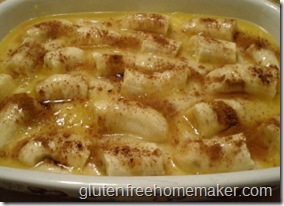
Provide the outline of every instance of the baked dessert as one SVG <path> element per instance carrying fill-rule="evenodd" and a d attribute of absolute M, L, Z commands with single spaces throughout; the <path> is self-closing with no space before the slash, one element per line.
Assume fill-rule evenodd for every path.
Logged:
<path fill-rule="evenodd" d="M 6 166 L 74 174 L 123 176 L 200 174 L 237 171 L 280 166 L 280 83 L 279 48 L 269 34 L 254 24 L 238 19 L 177 13 L 87 13 L 85 14 L 69 14 L 41 17 L 22 23 L 7 35 L 0 44 L 0 164 Z"/>

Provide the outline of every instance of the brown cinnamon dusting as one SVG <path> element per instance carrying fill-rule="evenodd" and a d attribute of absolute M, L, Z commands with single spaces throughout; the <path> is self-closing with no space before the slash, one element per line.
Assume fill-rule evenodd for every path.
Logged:
<path fill-rule="evenodd" d="M 123 74 L 123 72 L 125 68 L 127 65 L 127 63 L 126 63 L 123 55 L 115 54 L 111 55 L 107 54 L 104 54 L 103 56 L 106 60 L 107 67 L 110 71 L 108 72 L 112 75 L 119 74 Z"/>
<path fill-rule="evenodd" d="M 47 37 L 51 39 L 55 39 L 63 35 L 70 35 L 70 33 L 74 31 L 74 27 L 67 25 L 57 20 L 51 20 L 49 21 L 43 22 L 36 25 L 34 27 L 44 31 L 47 33 Z"/>
<path fill-rule="evenodd" d="M 244 91 L 245 85 L 245 81 L 242 79 L 234 78 L 236 79 L 226 79 L 225 82 L 229 87 L 234 88 L 238 88 L 239 91 Z"/>
<path fill-rule="evenodd" d="M 209 146 L 204 144 L 202 144 L 201 150 L 203 150 L 204 148 L 204 150 L 208 155 L 210 157 L 210 161 L 216 161 L 221 159 L 223 154 L 222 150 L 222 146 L 221 148 L 220 144 L 214 144 Z"/>
<path fill-rule="evenodd" d="M 270 42 L 269 44 L 268 40 L 262 38 L 257 36 L 253 36 L 243 32 L 238 32 L 240 31 L 236 32 L 234 36 L 234 40 L 238 46 L 243 47 L 241 48 L 247 49 L 250 45 L 254 44 L 258 49 L 263 48 L 267 48 L 271 47 Z"/>
<path fill-rule="evenodd" d="M 158 149 L 153 150 L 146 148 L 145 148 L 141 145 L 137 144 L 136 146 L 132 145 L 133 146 L 118 144 L 109 142 L 105 144 L 101 144 L 100 148 L 101 152 L 105 152 L 116 156 L 122 159 L 121 160 L 121 161 L 126 163 L 129 167 L 133 168 L 139 165 L 141 165 L 141 157 L 149 157 L 153 156 L 158 157 L 162 155 L 160 150 Z M 154 159 L 150 160 L 154 162 Z"/>
<path fill-rule="evenodd" d="M 21 67 L 17 70 L 24 70 L 34 72 L 37 67 L 43 64 L 43 59 L 47 51 L 46 50 L 42 45 L 34 41 L 28 41 L 19 46 L 17 49 L 9 53 L 9 55 L 13 56 L 19 53 L 20 55 L 21 53 L 24 57 L 25 58 L 21 59 L 21 64 L 18 65 L 18 67 Z M 31 65 L 28 65 L 27 62 L 31 63 Z M 27 66 L 31 66 L 29 67 L 27 69 Z"/>
<path fill-rule="evenodd" d="M 258 77 L 258 78 L 262 83 L 266 85 L 270 85 L 271 83 L 275 78 L 275 75 L 274 77 L 273 72 L 278 72 L 278 68 L 275 66 L 271 66 L 267 68 L 263 68 L 255 66 L 253 67 L 249 67 L 248 69 L 252 75 Z"/>
<path fill-rule="evenodd" d="M 0 111 L 7 105 L 11 104 L 15 104 L 18 105 L 19 109 L 22 109 L 24 113 L 23 122 L 24 124 L 29 125 L 38 121 L 38 118 L 41 119 L 48 116 L 48 113 L 46 109 L 41 107 L 37 104 L 35 100 L 27 94 L 25 93 L 17 93 L 19 94 L 15 94 L 10 97 L 5 99 L 0 105 Z"/>
<path fill-rule="evenodd" d="M 215 112 L 217 114 L 218 122 L 229 127 L 234 126 L 238 124 L 239 124 L 239 120 L 237 115 L 233 108 L 229 106 L 222 101 L 214 101 L 210 102 L 210 104 L 211 107 Z"/>
<path fill-rule="evenodd" d="M 173 104 L 172 104 L 165 99 L 163 100 L 159 99 L 147 98 L 140 98 L 138 101 L 140 100 L 142 103 L 151 107 L 162 113 L 166 118 L 170 118 L 178 114 L 178 112 Z"/>
<path fill-rule="evenodd" d="M 263 138 L 262 135 L 257 134 L 257 132 L 259 125 L 257 124 L 255 124 L 243 130 L 244 133 L 247 138 L 247 146 L 253 159 L 258 160 L 264 160 L 267 154 L 268 150 L 267 146 L 264 146 L 262 143 L 261 138 Z"/>
<path fill-rule="evenodd" d="M 185 147 L 182 148 L 182 150 L 187 150 L 188 146 L 191 144 L 198 146 L 201 152 L 207 156 L 209 157 L 211 165 L 212 164 L 214 164 L 214 162 L 219 161 L 222 159 L 224 153 L 223 152 L 222 146 L 218 143 L 208 144 L 201 140 L 193 140 L 195 141 L 190 141 L 185 144 Z"/>
<path fill-rule="evenodd" d="M 137 24 L 137 26 L 130 25 L 130 28 L 134 29 L 149 32 L 153 32 L 157 30 L 155 29 L 162 29 L 167 25 L 167 21 L 165 17 L 163 15 L 152 13 L 147 14 L 143 13 L 138 13 L 128 16 L 125 17 L 130 19 L 132 19 L 136 22 L 133 24 Z"/>
<path fill-rule="evenodd" d="M 83 150 L 87 151 L 89 146 L 90 146 L 88 141 L 84 141 L 83 137 L 80 141 L 78 138 L 74 139 L 70 139 L 72 135 L 75 135 L 67 131 L 59 131 L 55 129 L 56 130 L 51 130 L 48 132 L 41 134 L 37 134 L 30 137 L 30 138 L 25 140 L 21 142 L 19 142 L 20 147 L 22 147 L 26 144 L 32 141 L 41 143 L 43 147 L 47 150 L 48 150 L 52 157 L 54 157 L 54 161 L 59 162 L 64 165 L 69 166 L 68 157 L 69 154 L 77 154 L 78 156 L 82 156 L 82 154 Z"/>

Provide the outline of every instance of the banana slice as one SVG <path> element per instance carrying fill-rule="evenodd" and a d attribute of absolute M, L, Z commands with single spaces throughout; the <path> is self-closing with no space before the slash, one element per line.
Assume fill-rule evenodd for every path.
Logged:
<path fill-rule="evenodd" d="M 138 68 L 143 71 L 162 71 L 172 69 L 176 67 L 181 67 L 188 66 L 182 61 L 178 59 L 173 59 L 163 56 L 159 56 L 151 54 L 138 53 L 137 55 L 123 54 L 110 54 L 94 52 L 92 57 L 95 59 L 98 75 L 102 75 L 104 76 L 109 75 L 122 74 L 125 70 L 125 68 Z"/>
<path fill-rule="evenodd" d="M 125 29 L 136 30 L 149 32 L 153 32 L 157 33 L 164 34 L 168 31 L 169 25 L 169 20 L 167 16 L 159 14 L 149 13 L 148 14 L 144 13 L 139 13 L 137 14 L 129 14 L 123 17 L 121 21 L 121 27 Z"/>
<path fill-rule="evenodd" d="M 99 154 L 100 158 L 105 168 L 107 176 L 138 176 L 161 175 L 165 175 L 164 164 L 164 160 L 163 153 L 155 143 L 152 143 L 140 141 L 136 141 L 132 138 L 122 137 L 123 138 L 115 137 L 107 137 L 100 140 Z"/>
<path fill-rule="evenodd" d="M 75 45 L 80 46 L 108 46 L 122 48 L 124 49 L 129 48 L 139 48 L 141 44 L 140 42 L 140 38 L 136 36 L 126 32 L 122 32 L 120 33 L 114 30 L 106 28 L 102 26 L 93 25 L 91 26 L 83 26 L 77 29 L 76 35 L 74 41 Z"/>
<path fill-rule="evenodd" d="M 188 64 L 187 59 L 171 58 L 164 56 L 154 55 L 150 53 L 148 54 L 138 53 L 135 58 L 135 62 L 134 65 L 140 70 L 146 72 L 161 72 L 166 70 L 170 70 L 179 69 L 185 67 L 186 67 L 190 68 L 191 66 L 192 65 Z"/>
<path fill-rule="evenodd" d="M 49 101 L 64 100 L 68 100 L 76 98 L 87 98 L 88 96 L 88 84 L 85 79 L 81 76 L 75 76 L 67 74 L 55 74 L 43 81 L 38 83 L 36 86 L 36 90 L 37 96 L 40 101 Z"/>
<path fill-rule="evenodd" d="M 205 63 L 226 64 L 232 64 L 236 62 L 237 57 L 236 44 L 233 42 L 225 41 L 199 35 L 194 35 L 196 36 L 192 36 L 189 40 L 189 48 L 190 52 L 195 60 L 199 62 Z"/>
<path fill-rule="evenodd" d="M 20 161 L 28 166 L 34 166 L 46 158 L 50 158 L 62 164 L 67 166 L 79 168 L 83 168 L 87 161 L 89 157 L 90 153 L 89 147 L 90 145 L 89 141 L 78 135 L 74 134 L 66 133 L 54 132 L 49 134 L 47 133 L 36 136 L 29 139 L 22 147 L 19 151 L 18 158 Z"/>
<path fill-rule="evenodd" d="M 101 76 L 114 75 L 119 74 L 123 74 L 124 71 L 126 67 L 132 66 L 134 65 L 135 57 L 131 55 L 114 54 L 110 54 L 94 52 L 92 55 L 95 61 L 97 73 Z"/>
<path fill-rule="evenodd" d="M 124 100 L 119 100 L 117 101 L 98 101 L 94 103 L 95 108 L 99 123 L 103 133 L 118 133 L 135 135 L 147 140 L 154 142 L 162 142 L 167 140 L 168 129 L 168 125 L 167 121 L 163 115 L 157 111 L 149 107 L 142 106 L 136 102 Z"/>
<path fill-rule="evenodd" d="M 103 76 L 114 75 L 119 74 L 123 74 L 126 68 L 136 68 L 139 70 L 147 72 L 153 72 L 157 71 L 158 72 L 175 69 L 183 67 L 190 67 L 191 64 L 189 64 L 183 59 L 173 59 L 165 56 L 161 56 L 145 53 L 139 53 L 135 56 L 130 54 L 109 54 L 105 53 L 93 52 L 93 57 L 95 60 L 96 68 L 98 75 Z"/>
<path fill-rule="evenodd" d="M 228 99 L 217 99 L 214 101 L 219 102 L 219 101 L 223 102 L 234 110 L 236 113 L 240 122 L 242 123 L 242 122 L 245 118 L 246 115 L 245 112 L 243 103 L 236 100 Z"/>
<path fill-rule="evenodd" d="M 179 167 L 183 168 L 187 171 L 194 173 L 213 173 L 220 172 L 237 171 L 253 169 L 254 167 L 254 162 L 251 158 L 251 156 L 246 144 L 246 138 L 242 133 L 224 137 L 217 137 L 209 139 L 193 140 L 182 142 L 180 144 L 175 155 L 175 161 Z"/>
<path fill-rule="evenodd" d="M 0 105 L 0 148 L 4 146 L 6 144 L 10 142 L 10 140 L 14 139 L 15 134 L 23 127 L 21 126 L 27 122 L 31 123 L 30 122 L 30 119 L 35 117 L 34 116 L 38 113 L 38 107 L 37 109 L 36 103 L 34 99 L 25 94 L 19 93 L 21 94 L 15 94 L 12 96 L 4 100 Z"/>
<path fill-rule="evenodd" d="M 10 104 L 0 109 L 0 148 L 1 148 L 6 144 L 12 139 L 13 139 L 13 136 L 20 126 L 19 124 L 24 117 L 24 113 L 21 109 L 17 104 Z"/>
<path fill-rule="evenodd" d="M 273 98 L 276 94 L 277 90 L 277 86 L 279 79 L 279 69 L 275 66 L 269 66 L 267 67 L 249 64 L 235 64 L 233 65 L 226 65 L 220 68 L 216 69 L 209 73 L 206 77 L 206 84 L 207 90 L 211 93 L 221 93 L 240 92 L 244 92 L 264 98 Z"/>
<path fill-rule="evenodd" d="M 279 62 L 275 54 L 272 50 L 262 47 L 260 47 L 254 44 L 252 44 L 247 50 L 246 48 L 246 52 L 250 54 L 250 55 L 254 60 L 257 63 L 255 64 L 259 64 L 263 66 L 267 66 L 274 65 L 278 67 L 279 69 Z"/>
<path fill-rule="evenodd" d="M 44 58 L 44 62 L 47 68 L 56 72 L 65 71 L 70 71 L 75 70 L 80 67 L 87 64 L 87 54 L 82 50 L 78 48 L 74 47 L 66 47 L 53 51 L 47 53 Z"/>
<path fill-rule="evenodd" d="M 168 94 L 174 90 L 184 88 L 191 73 L 190 69 L 187 67 L 181 67 L 183 68 L 178 68 L 171 70 L 167 70 L 162 72 L 144 73 L 141 72 L 134 69 L 125 69 L 124 77 L 121 88 L 121 94 L 128 96 L 129 95 L 137 95 L 141 96 L 146 95 L 156 95 L 163 96 Z"/>
<path fill-rule="evenodd" d="M 1 87 L 0 94 L 0 104 L 2 100 L 9 95 L 14 88 L 15 87 L 15 83 L 12 77 L 13 76 L 11 76 L 7 74 L 0 74 L 0 89 Z"/>
<path fill-rule="evenodd" d="M 272 120 L 269 120 L 260 125 L 260 126 L 258 129 L 258 137 L 261 137 L 260 141 L 263 141 L 263 143 L 266 147 L 270 147 L 270 150 L 275 152 L 278 151 L 279 153 L 280 149 L 280 124 L 279 120 L 274 119 L 270 119 Z"/>
<path fill-rule="evenodd" d="M 120 84 L 112 81 L 108 79 L 102 78 L 92 78 L 89 82 L 89 95 L 90 99 L 96 100 L 109 99 L 114 96 L 119 96 Z"/>
<path fill-rule="evenodd" d="M 232 126 L 234 126 L 240 123 L 240 117 L 243 112 L 243 108 L 239 102 L 233 100 L 229 100 L 229 102 L 219 100 L 215 101 L 209 102 L 202 102 L 195 105 L 185 112 L 185 115 L 189 122 L 196 132 L 198 134 L 202 137 L 210 137 L 217 134 L 222 131 L 223 131 Z"/>
<path fill-rule="evenodd" d="M 18 48 L 13 52 L 12 57 L 7 63 L 7 70 L 13 72 L 11 73 L 27 75 L 35 71 L 43 62 L 43 58 L 46 52 L 42 45 L 34 41 L 26 41 Z"/>
<path fill-rule="evenodd" d="M 23 146 L 20 150 L 18 157 L 19 160 L 26 165 L 30 166 L 34 166 L 45 158 L 48 157 L 49 153 L 49 151 L 43 146 L 42 142 L 38 141 L 29 141 L 28 143 Z"/>
<path fill-rule="evenodd" d="M 65 39 L 54 39 L 47 41 L 41 44 L 43 47 L 47 52 L 51 52 L 62 48 L 63 47 L 67 47 L 69 44 L 67 40 Z"/>
<path fill-rule="evenodd" d="M 152 35 L 147 35 L 147 39 L 146 37 L 142 42 L 141 47 L 141 52 L 144 53 L 152 53 L 166 55 L 173 57 L 175 57 L 177 54 L 180 48 L 182 43 L 178 41 L 172 39 L 166 38 L 164 36 L 156 34 L 150 34 Z"/>
<path fill-rule="evenodd" d="M 184 32 L 191 35 L 202 34 L 202 35 L 224 40 L 229 41 L 233 41 L 234 39 L 234 34 L 236 30 L 237 26 L 237 21 L 234 19 L 228 19 L 198 18 L 194 18 L 184 24 L 183 29 Z"/>
<path fill-rule="evenodd" d="M 256 147 L 260 147 L 262 151 L 265 151 L 263 155 L 264 155 L 266 151 L 267 158 L 268 158 L 276 164 L 280 164 L 280 158 L 279 154 L 281 151 L 281 147 L 280 122 L 280 118 L 279 117 L 275 118 L 272 118 L 267 120 L 260 124 L 255 133 L 253 137 L 254 138 L 254 142 L 256 142 Z"/>
<path fill-rule="evenodd" d="M 43 42 L 49 39 L 54 39 L 58 38 L 62 36 L 71 35 L 71 32 L 74 32 L 74 28 L 75 28 L 72 23 L 72 22 L 69 21 L 64 19 L 59 19 L 57 20 L 51 20 L 43 22 L 40 23 L 35 25 L 27 31 L 27 35 L 36 40 L 39 41 Z"/>
<path fill-rule="evenodd" d="M 119 32 L 106 28 L 102 26 L 84 26 L 77 29 L 76 39 L 74 41 L 75 45 L 80 46 L 89 46 L 93 45 L 98 46 L 110 46 L 125 49 L 136 49 L 140 48 L 143 53 L 154 53 L 172 56 L 176 56 L 178 52 L 181 45 L 181 42 L 171 39 L 167 38 L 162 35 L 151 33 L 147 33 L 136 31 L 138 32 L 127 32 L 123 31 Z"/>

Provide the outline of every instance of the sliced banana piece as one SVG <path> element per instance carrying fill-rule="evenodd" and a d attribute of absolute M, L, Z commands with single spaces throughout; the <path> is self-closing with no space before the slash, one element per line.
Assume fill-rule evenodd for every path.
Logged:
<path fill-rule="evenodd" d="M 237 21 L 234 19 L 225 19 L 205 18 L 194 18 L 184 24 L 183 29 L 184 32 L 191 35 L 202 34 L 202 35 L 224 40 L 229 41 L 233 41 L 234 39 L 234 34 L 236 30 L 237 26 Z"/>
<path fill-rule="evenodd" d="M 36 105 L 35 100 L 27 95 L 28 94 L 16 94 L 4 100 L 0 105 L 0 148 L 15 138 L 15 134 L 21 129 L 24 123 L 28 122 L 30 123 L 29 119 L 33 118 L 38 113 Z"/>
<path fill-rule="evenodd" d="M 175 161 L 178 166 L 189 172 L 196 173 L 213 173 L 220 172 L 237 171 L 253 169 L 254 167 L 254 162 L 251 158 L 251 156 L 246 144 L 246 138 L 243 133 L 239 133 L 234 135 L 222 137 L 216 137 L 209 139 L 196 140 L 192 140 L 181 142 L 177 149 L 175 156 Z"/>
<path fill-rule="evenodd" d="M 108 46 L 122 48 L 124 49 L 129 48 L 139 48 L 141 43 L 140 39 L 136 36 L 126 32 L 122 32 L 120 33 L 114 30 L 101 26 L 95 25 L 91 25 L 93 26 L 83 26 L 78 28 L 76 34 L 76 38 L 74 41 L 75 45 L 80 46 Z"/>
<path fill-rule="evenodd" d="M 49 133 L 41 134 L 37 136 L 29 138 L 27 142 L 21 147 L 19 151 L 18 158 L 20 161 L 28 166 L 34 166 L 46 158 L 50 158 L 64 165 L 77 168 L 83 168 L 87 161 L 89 157 L 90 153 L 89 146 L 90 146 L 90 142 L 79 135 L 61 132 L 53 132 Z"/>
<path fill-rule="evenodd" d="M 119 96 L 120 84 L 109 80 L 110 79 L 100 78 L 92 78 L 89 82 L 89 95 L 90 99 L 97 100 L 109 99 L 114 96 Z"/>
<path fill-rule="evenodd" d="M 276 94 L 277 90 L 277 86 L 279 79 L 279 70 L 276 66 L 272 65 L 267 67 L 263 66 L 248 64 L 235 64 L 233 65 L 226 65 L 220 68 L 216 69 L 209 73 L 206 77 L 206 84 L 207 90 L 211 93 L 220 93 L 241 92 L 245 92 L 257 96 L 264 98 L 273 98 Z"/>
<path fill-rule="evenodd" d="M 157 33 L 164 34 L 168 31 L 169 25 L 169 20 L 167 16 L 159 14 L 149 13 L 138 13 L 136 14 L 128 14 L 124 16 L 121 20 L 121 27 L 125 29 L 136 30 L 148 32 L 153 32 Z"/>
<path fill-rule="evenodd" d="M 184 88 L 191 73 L 190 69 L 187 67 L 181 67 L 183 68 L 178 68 L 161 72 L 145 73 L 139 71 L 134 69 L 125 69 L 124 77 L 121 88 L 121 93 L 126 96 L 130 95 L 137 95 L 141 96 L 146 95 L 156 95 L 163 96 L 168 94 L 175 90 Z"/>
<path fill-rule="evenodd" d="M 133 66 L 134 64 L 135 58 L 133 55 L 129 55 L 125 54 L 124 55 L 120 54 L 109 54 L 103 53 L 93 52 L 92 57 L 94 58 L 96 70 L 98 74 L 98 75 L 103 76 L 120 74 L 124 74 L 123 73 L 126 67 Z"/>
<path fill-rule="evenodd" d="M 120 74 L 123 74 L 126 68 L 135 68 L 141 71 L 150 72 L 155 72 L 155 71 L 159 72 L 167 70 L 171 70 L 183 67 L 190 67 L 191 63 L 190 65 L 185 59 L 175 59 L 164 56 L 154 55 L 150 53 L 137 53 L 136 55 L 126 54 L 109 54 L 105 53 L 93 52 L 92 56 L 95 60 L 96 68 L 98 75 L 104 76 Z"/>
<path fill-rule="evenodd" d="M 100 141 L 99 154 L 100 158 L 105 168 L 107 176 L 148 176 L 165 175 L 164 160 L 163 153 L 155 143 L 152 143 L 140 141 L 136 141 L 132 138 L 122 137 L 110 137 L 106 138 L 102 138 Z"/>
<path fill-rule="evenodd" d="M 148 72 L 161 72 L 167 70 L 172 70 L 181 68 L 186 67 L 190 68 L 190 64 L 188 64 L 187 59 L 172 58 L 165 56 L 161 56 L 152 54 L 152 53 L 147 54 L 142 53 L 138 53 L 135 57 L 135 62 L 134 64 L 137 69 L 141 71 Z"/>
<path fill-rule="evenodd" d="M 53 71 L 58 73 L 61 71 L 70 71 L 75 70 L 84 66 L 86 67 L 87 62 L 88 64 L 87 54 L 83 50 L 76 47 L 64 47 L 47 53 L 44 58 L 44 62 L 47 68 Z"/>
<path fill-rule="evenodd" d="M 37 24 L 32 27 L 27 31 L 27 35 L 36 40 L 39 41 L 43 42 L 47 40 L 54 39 L 58 38 L 62 36 L 66 36 L 71 35 L 71 32 L 73 32 L 75 28 L 73 24 L 69 21 L 64 19 L 60 19 L 56 20 L 51 20 L 42 22 Z"/>
<path fill-rule="evenodd" d="M 49 153 L 49 151 L 43 146 L 42 142 L 38 141 L 29 141 L 28 143 L 23 146 L 20 150 L 18 157 L 19 160 L 26 165 L 30 166 L 34 166 L 45 158 L 48 157 Z"/>
<path fill-rule="evenodd" d="M 280 118 L 278 117 L 276 118 L 272 118 L 265 121 L 260 124 L 255 133 L 253 136 L 254 140 L 252 141 L 256 142 L 256 143 L 255 147 L 259 147 L 264 151 L 266 152 L 267 157 L 271 160 L 276 164 L 280 164 L 280 158 L 279 154 L 281 149 L 281 145 L 280 124 Z"/>
<path fill-rule="evenodd" d="M 185 115 L 189 122 L 196 132 L 196 133 L 202 137 L 211 137 L 227 129 L 232 126 L 234 126 L 240 123 L 240 116 L 243 116 L 243 109 L 242 105 L 238 102 L 233 100 L 229 100 L 229 102 L 218 100 L 216 101 L 206 102 L 202 102 L 195 105 L 185 112 Z"/>
<path fill-rule="evenodd" d="M 245 113 L 243 102 L 237 100 L 229 99 L 215 99 L 214 102 L 219 102 L 219 101 L 223 102 L 230 107 L 233 108 L 233 109 L 236 113 L 241 124 L 242 122 L 245 118 L 246 114 Z"/>
<path fill-rule="evenodd" d="M 12 76 L 8 74 L 0 74 L 0 102 L 0 104 L 2 100 L 9 95 L 14 88 L 15 86 L 15 81 L 14 81 Z"/>
<path fill-rule="evenodd" d="M 54 39 L 47 41 L 41 44 L 43 47 L 47 52 L 51 52 L 59 49 L 64 47 L 68 47 L 69 45 L 68 40 L 66 39 Z"/>
<path fill-rule="evenodd" d="M 203 92 L 198 92 L 201 90 L 197 90 L 194 88 L 185 89 L 187 90 L 183 90 L 179 92 L 175 92 L 173 95 L 169 95 L 164 97 L 169 103 L 175 107 L 176 111 L 179 111 L 178 113 L 184 113 L 180 111 L 184 111 L 185 111 L 189 108 L 198 103 L 204 100 L 204 97 L 202 96 Z"/>
<path fill-rule="evenodd" d="M 203 63 L 198 62 L 194 60 L 195 59 L 188 57 L 190 58 L 183 59 L 184 63 L 185 61 L 186 63 L 190 68 L 193 74 L 194 73 L 198 75 L 203 76 L 204 76 L 211 71 L 216 68 L 216 66 L 211 64 Z"/>
<path fill-rule="evenodd" d="M 189 50 L 193 58 L 197 61 L 203 63 L 224 64 L 232 64 L 236 62 L 237 56 L 236 44 L 233 42 L 215 39 L 210 37 L 207 37 L 199 35 L 194 35 L 196 36 L 192 36 L 189 40 Z"/>
<path fill-rule="evenodd" d="M 34 41 L 26 41 L 18 48 L 12 53 L 12 57 L 7 63 L 7 70 L 13 73 L 27 75 L 35 71 L 38 67 L 39 66 L 43 64 L 43 59 L 46 52 L 42 45 Z"/>
<path fill-rule="evenodd" d="M 15 137 L 13 136 L 18 129 L 19 129 L 20 125 L 19 123 L 20 123 L 24 116 L 24 112 L 21 110 L 17 104 L 11 104 L 6 106 L 0 110 L 0 149 L 12 139 Z"/>
<path fill-rule="evenodd" d="M 257 46 L 256 44 L 252 44 L 247 50 L 246 48 L 246 52 L 250 54 L 250 55 L 254 60 L 257 64 L 259 64 L 263 66 L 267 66 L 274 65 L 278 67 L 279 69 L 279 62 L 274 52 L 270 49 L 262 47 Z"/>
<path fill-rule="evenodd" d="M 49 101 L 64 100 L 68 100 L 76 98 L 83 98 L 83 99 L 88 97 L 88 84 L 85 79 L 81 76 L 77 76 L 66 74 L 56 74 L 49 77 L 43 81 L 38 83 L 36 86 L 36 90 L 37 96 L 40 101 Z"/>
<path fill-rule="evenodd" d="M 258 136 L 266 147 L 270 147 L 270 150 L 274 152 L 278 151 L 279 153 L 280 149 L 280 124 L 279 120 L 273 118 L 261 124 L 259 128 L 258 127 L 258 132 L 259 136 Z M 277 154 L 279 154 L 278 152 Z"/>
<path fill-rule="evenodd" d="M 168 130 L 168 125 L 167 121 L 163 115 L 150 107 L 142 106 L 138 103 L 133 101 L 122 100 L 114 101 L 98 101 L 94 103 L 95 111 L 98 116 L 98 122 L 102 131 L 101 132 L 106 134 L 111 133 L 115 133 L 128 134 L 135 135 L 147 140 L 154 142 L 162 142 L 167 140 Z"/>
<path fill-rule="evenodd" d="M 141 48 L 141 52 L 144 53 L 153 53 L 157 54 L 166 55 L 173 57 L 174 57 L 177 55 L 182 43 L 178 41 L 164 37 L 164 36 L 156 34 L 150 34 L 152 35 L 147 35 L 147 37 L 142 41 Z"/>

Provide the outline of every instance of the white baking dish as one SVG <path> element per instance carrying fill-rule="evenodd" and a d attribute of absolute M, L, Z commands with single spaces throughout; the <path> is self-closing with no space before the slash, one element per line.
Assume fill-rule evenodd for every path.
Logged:
<path fill-rule="evenodd" d="M 264 0 L 185 0 L 141 0 L 137 1 L 129 0 L 86 0 L 82 1 L 74 0 L 7 0 L 0 4 L 0 40 L 14 27 L 23 21 L 35 17 L 45 15 L 75 12 L 90 12 L 123 11 L 181 12 L 235 17 L 245 19 L 253 22 L 259 25 L 272 34 L 278 44 L 280 44 L 280 8 L 276 5 Z M 101 185 L 124 187 L 128 185 L 140 187 L 153 187 L 155 183 L 159 187 L 179 186 L 186 187 L 200 186 L 205 187 L 214 187 L 218 184 L 221 186 L 236 186 L 240 187 L 249 186 L 275 186 L 280 185 L 280 167 L 258 170 L 218 174 L 200 175 L 176 176 L 136 177 L 99 177 L 93 176 L 63 175 L 19 169 L 0 167 L 0 186 L 10 189 L 41 194 L 55 194 L 55 195 L 79 197 L 79 188 L 83 186 L 103 186 Z M 126 197 L 120 197 L 125 201 Z M 154 197 L 143 197 L 150 199 Z M 182 197 L 172 197 L 179 199 Z M 193 196 L 188 199 L 193 200 Z"/>

